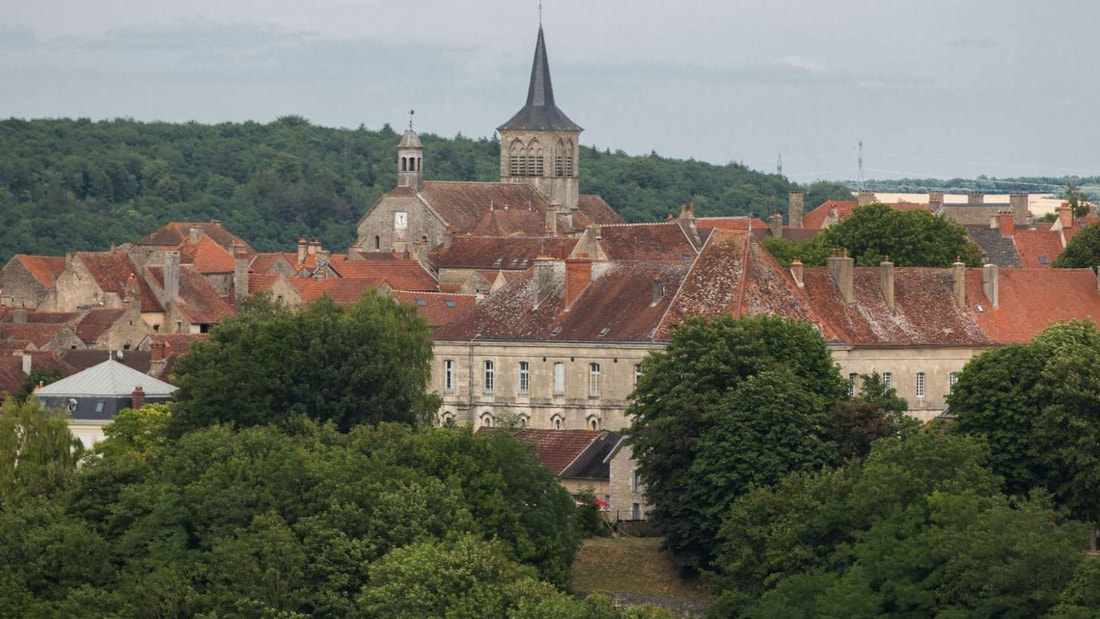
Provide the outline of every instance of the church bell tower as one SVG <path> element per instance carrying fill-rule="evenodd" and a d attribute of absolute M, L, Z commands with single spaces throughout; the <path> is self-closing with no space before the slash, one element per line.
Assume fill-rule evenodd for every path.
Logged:
<path fill-rule="evenodd" d="M 500 135 L 500 182 L 532 184 L 547 198 L 549 203 L 564 211 L 578 209 L 579 181 L 579 136 L 583 129 L 568 118 L 555 104 L 543 31 L 540 23 L 534 56 L 526 104 L 521 110 L 497 129 Z"/>

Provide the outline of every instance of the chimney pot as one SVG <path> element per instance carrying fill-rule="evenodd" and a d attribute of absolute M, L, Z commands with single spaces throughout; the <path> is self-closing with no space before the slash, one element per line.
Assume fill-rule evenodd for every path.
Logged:
<path fill-rule="evenodd" d="M 145 403 L 145 394 L 141 386 L 136 386 L 131 395 L 131 407 L 133 410 L 137 410 L 143 407 Z"/>
<path fill-rule="evenodd" d="M 592 262 L 585 253 L 573 258 L 565 259 L 566 275 L 566 288 L 565 309 L 568 310 L 589 284 L 592 278 Z"/>
<path fill-rule="evenodd" d="M 965 280 L 965 266 L 962 262 L 956 261 L 952 267 L 953 293 L 954 301 L 959 308 L 966 308 Z"/>
<path fill-rule="evenodd" d="M 802 228 L 802 223 L 804 207 L 804 191 L 792 191 L 789 193 L 788 216 L 788 225 L 793 228 Z"/>
<path fill-rule="evenodd" d="M 854 259 L 846 256 L 846 254 L 843 256 L 833 256 L 828 259 L 828 266 L 845 304 L 850 305 L 854 303 Z"/>

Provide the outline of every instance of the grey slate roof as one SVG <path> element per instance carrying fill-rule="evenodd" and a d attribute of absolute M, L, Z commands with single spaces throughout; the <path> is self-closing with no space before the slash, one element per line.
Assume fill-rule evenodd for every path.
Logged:
<path fill-rule="evenodd" d="M 147 397 L 168 397 L 175 391 L 176 387 L 126 366 L 113 359 L 109 359 L 88 369 L 43 387 L 36 392 L 37 397 L 118 396 L 130 396 L 136 387 L 141 386 Z"/>
<path fill-rule="evenodd" d="M 499 131 L 512 130 L 582 131 L 582 128 L 574 123 L 555 105 L 548 61 L 545 46 L 543 31 L 540 24 L 534 57 L 528 94 L 526 105 L 509 120 L 498 128 Z"/>
<path fill-rule="evenodd" d="M 403 135 L 397 148 L 422 148 L 421 142 L 417 133 L 410 129 L 403 134 Z"/>
<path fill-rule="evenodd" d="M 999 267 L 1017 268 L 1021 266 L 1021 260 L 1012 238 L 1002 237 L 999 227 L 995 229 L 988 226 L 968 225 L 966 228 L 969 235 L 981 248 L 989 263 L 995 264 Z"/>

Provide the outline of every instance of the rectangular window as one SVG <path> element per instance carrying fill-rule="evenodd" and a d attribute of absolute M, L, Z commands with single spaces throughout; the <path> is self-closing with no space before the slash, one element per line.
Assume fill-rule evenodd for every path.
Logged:
<path fill-rule="evenodd" d="M 641 520 L 641 507 L 640 503 L 632 503 L 631 516 L 631 520 L 637 521 Z"/>
<path fill-rule="evenodd" d="M 921 398 L 925 396 L 925 372 L 917 372 L 915 379 L 915 397 Z"/>
<path fill-rule="evenodd" d="M 956 384 L 958 377 L 957 373 L 955 372 L 950 372 L 949 375 L 949 387 L 952 388 Z"/>
<path fill-rule="evenodd" d="M 882 377 L 883 385 L 885 390 L 888 390 L 892 388 L 892 372 L 883 372 Z"/>
<path fill-rule="evenodd" d="M 600 364 L 596 363 L 590 363 L 589 368 L 589 396 L 596 397 L 600 395 Z"/>
<path fill-rule="evenodd" d="M 634 364 L 633 368 L 633 384 L 636 386 L 641 376 L 642 367 L 641 364 Z"/>
<path fill-rule="evenodd" d="M 444 362 L 444 392 L 452 392 L 454 389 L 454 361 L 447 358 Z"/>
<path fill-rule="evenodd" d="M 640 475 L 638 469 L 633 469 L 631 473 L 631 492 L 638 492 L 641 484 L 640 481 Z"/>
<path fill-rule="evenodd" d="M 556 362 L 554 365 L 554 394 L 562 394 L 565 390 L 565 367 L 563 362 Z"/>
<path fill-rule="evenodd" d="M 854 397 L 856 394 L 857 383 L 858 375 L 855 373 L 848 373 L 848 391 L 849 397 Z"/>
<path fill-rule="evenodd" d="M 529 393 L 529 381 L 530 377 L 529 362 L 525 361 L 520 361 L 518 368 L 518 392 L 525 395 Z"/>
<path fill-rule="evenodd" d="M 494 362 L 490 360 L 484 361 L 484 392 L 491 393 L 494 391 Z"/>

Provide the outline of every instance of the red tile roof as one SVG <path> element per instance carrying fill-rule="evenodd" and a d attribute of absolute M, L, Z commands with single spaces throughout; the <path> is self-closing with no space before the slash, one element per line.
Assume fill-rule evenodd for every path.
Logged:
<path fill-rule="evenodd" d="M 93 345 L 95 341 L 130 310 L 124 308 L 95 308 L 88 311 L 73 324 L 74 333 L 86 344 Z"/>
<path fill-rule="evenodd" d="M 28 342 L 36 348 L 40 349 L 48 344 L 64 332 L 70 330 L 66 324 L 25 324 L 3 323 L 0 327 L 0 338 L 7 340 L 19 340 Z"/>
<path fill-rule="evenodd" d="M 63 271 L 66 265 L 66 258 L 62 256 L 39 256 L 23 254 L 17 254 L 12 258 L 20 263 L 44 289 L 52 289 L 57 276 Z"/>
<path fill-rule="evenodd" d="M 517 440 L 534 446 L 540 464 L 559 477 L 579 458 L 598 441 L 605 432 L 596 430 L 560 430 L 524 429 L 517 434 Z M 491 433 L 501 430 L 494 428 L 479 428 L 477 433 Z"/>
<path fill-rule="evenodd" d="M 23 354 L 6 354 L 0 356 L 0 389 L 9 394 L 13 394 L 21 388 L 27 377 L 22 370 Z M 38 351 L 31 353 L 31 365 L 32 371 L 38 370 L 43 371 L 55 371 L 63 377 L 69 376 L 77 372 L 78 370 L 61 360 L 57 351 Z"/>
<path fill-rule="evenodd" d="M 143 278 L 138 277 L 136 269 L 127 254 L 119 252 L 81 252 L 76 255 L 95 280 L 98 286 L 105 292 L 112 292 L 118 295 L 121 300 L 126 298 L 126 282 L 136 282 L 139 288 L 139 298 L 142 312 L 163 312 L 163 307 Z"/>
<path fill-rule="evenodd" d="M 228 251 L 232 242 L 238 242 L 244 245 L 249 254 L 255 253 L 252 247 L 242 239 L 224 229 L 219 222 L 172 222 L 165 225 L 138 241 L 135 245 L 146 246 L 178 247 L 190 239 L 190 230 L 197 227 L 203 229 L 203 235 L 211 238 L 219 245 Z"/>
<path fill-rule="evenodd" d="M 54 312 L 28 311 L 26 315 L 26 322 L 39 324 L 52 323 L 56 324 L 63 323 L 67 323 L 77 318 L 79 314 L 75 312 Z M 11 320 L 11 315 L 6 315 L 4 320 Z"/>
<path fill-rule="evenodd" d="M 527 270 L 537 256 L 544 255 L 563 258 L 569 255 L 578 242 L 576 238 L 517 237 L 503 238 L 472 236 L 459 236 L 454 238 L 450 247 L 433 253 L 434 264 L 438 268 L 495 269 L 504 270 Z"/>
<path fill-rule="evenodd" d="M 1100 293 L 1097 289 L 1097 279 L 1090 269 L 998 269 L 998 308 L 994 309 L 982 290 L 982 269 L 967 269 L 967 302 L 978 323 L 991 340 L 999 344 L 1027 342 L 1039 332 L 1054 322 L 1072 319 L 1090 319 L 1100 325 Z"/>
<path fill-rule="evenodd" d="M 1013 242 L 1020 259 L 1020 266 L 1026 268 L 1048 268 L 1062 252 L 1064 248 L 1060 231 L 1042 230 L 1030 230 L 1019 227 L 1014 230 L 1013 237 Z"/>
<path fill-rule="evenodd" d="M 222 298 L 201 273 L 187 265 L 181 265 L 179 280 L 179 298 L 171 301 L 191 324 L 215 324 L 236 313 L 236 311 L 226 300 Z M 164 273 L 163 267 L 147 267 L 147 271 L 151 279 L 163 289 Z"/>
<path fill-rule="evenodd" d="M 181 264 L 192 264 L 200 273 L 232 273 L 234 269 L 234 257 L 229 251 L 218 244 L 208 236 L 204 235 L 195 243 L 185 242 L 179 246 Z"/>
<path fill-rule="evenodd" d="M 341 305 L 351 305 L 359 301 L 364 293 L 370 290 L 379 288 L 381 283 L 371 279 L 351 278 L 327 278 L 320 280 L 309 278 L 291 278 L 287 280 L 298 292 L 305 304 L 311 303 L 326 296 Z"/>
<path fill-rule="evenodd" d="M 690 263 L 698 253 L 677 222 L 670 221 L 659 223 L 607 225 L 600 227 L 600 236 L 599 245 L 609 260 L 620 261 L 645 261 Z"/>
<path fill-rule="evenodd" d="M 555 260 L 548 288 L 539 305 L 535 307 L 536 285 L 534 279 L 534 266 L 523 278 L 512 282 L 485 300 L 466 315 L 439 328 L 432 337 L 437 340 L 469 340 L 475 336 L 483 340 L 613 341 L 650 341 L 673 296 L 690 269 L 687 263 L 632 262 L 628 263 L 593 263 L 591 280 L 568 309 L 565 305 L 565 264 Z M 664 292 L 653 303 L 655 279 Z"/>
<path fill-rule="evenodd" d="M 260 274 L 267 274 L 279 261 L 285 261 L 289 267 L 293 270 L 295 269 L 294 264 L 297 259 L 296 253 L 291 261 L 285 254 L 276 252 L 270 253 L 259 253 L 255 254 L 249 266 L 250 272 Z"/>
<path fill-rule="evenodd" d="M 767 229 L 767 223 L 759 218 L 751 218 L 744 216 L 729 216 L 727 217 L 701 217 L 696 219 L 696 226 L 700 229 L 710 229 L 733 230 L 743 231 L 748 229 L 759 230 Z"/>
<path fill-rule="evenodd" d="M 401 302 L 412 305 L 416 310 L 418 315 L 424 318 L 433 330 L 463 315 L 477 305 L 477 295 L 396 291 L 392 291 L 392 296 Z"/>
<path fill-rule="evenodd" d="M 372 261 L 344 261 L 330 264 L 330 268 L 342 279 L 354 279 L 363 280 L 362 286 L 379 288 L 384 282 L 394 289 L 407 290 L 438 291 L 437 280 L 416 260 Z"/>
<path fill-rule="evenodd" d="M 546 229 L 546 217 L 541 213 L 529 208 L 503 209 L 495 208 L 485 213 L 478 221 L 465 232 L 477 236 L 493 236 L 497 237 L 520 236 L 537 237 L 544 236 Z M 558 226 L 564 226 L 563 222 Z"/>
<path fill-rule="evenodd" d="M 574 226 L 580 229 L 589 224 L 608 225 L 625 222 L 622 218 L 601 196 L 592 194 L 580 194 L 578 197 L 578 208 L 580 212 L 586 220 Z"/>

